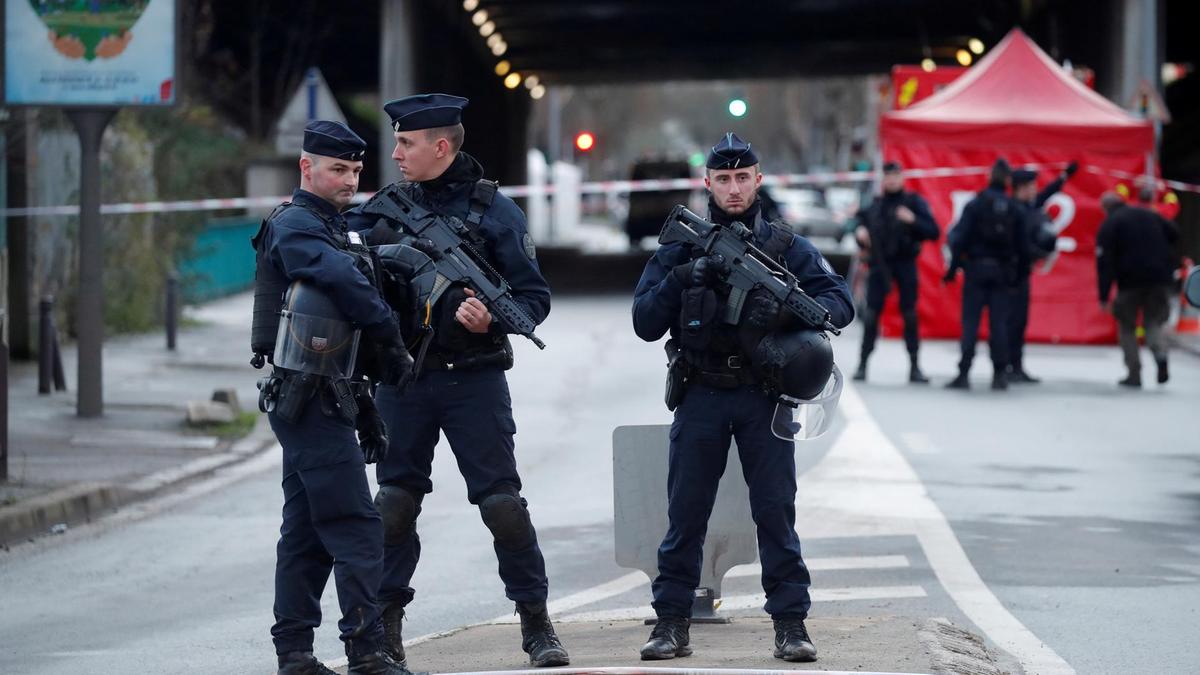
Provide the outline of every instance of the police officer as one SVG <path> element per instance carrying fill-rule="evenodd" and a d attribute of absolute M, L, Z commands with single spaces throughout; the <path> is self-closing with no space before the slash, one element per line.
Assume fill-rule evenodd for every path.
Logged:
<path fill-rule="evenodd" d="M 1136 332 L 1139 312 L 1142 317 L 1147 345 L 1153 354 L 1157 367 L 1156 380 L 1161 384 L 1168 381 L 1168 343 L 1163 328 L 1169 316 L 1175 270 L 1179 269 L 1179 231 L 1175 224 L 1148 208 L 1126 204 L 1119 196 L 1110 192 L 1102 196 L 1101 202 L 1108 215 L 1097 232 L 1096 247 L 1100 307 L 1111 312 L 1118 322 L 1118 336 L 1128 373 L 1118 384 L 1132 388 L 1141 388 L 1141 363 Z M 1109 301 L 1114 281 L 1117 286 L 1116 300 Z"/>
<path fill-rule="evenodd" d="M 900 308 L 904 324 L 904 338 L 910 361 L 909 382 L 914 383 L 929 383 L 918 364 L 919 338 L 917 308 L 918 287 L 917 260 L 923 242 L 935 240 L 940 236 L 940 230 L 933 218 L 927 203 L 920 195 L 905 190 L 901 164 L 890 160 L 883 167 L 883 194 L 857 214 L 856 240 L 868 253 L 869 278 L 867 283 L 866 310 L 863 317 L 864 326 L 860 360 L 854 379 L 860 381 L 866 380 L 868 358 L 874 349 L 879 329 L 879 318 L 893 283 L 898 290 Z"/>
<path fill-rule="evenodd" d="M 277 367 L 271 380 L 281 394 L 267 417 L 283 449 L 283 520 L 277 552 L 273 637 L 281 675 L 325 675 L 334 673 L 313 657 L 314 628 L 321 622 L 320 598 L 332 570 L 342 614 L 339 626 L 349 660 L 349 672 L 360 675 L 401 675 L 409 672 L 382 652 L 383 628 L 376 596 L 382 570 L 382 528 L 379 514 L 371 502 L 363 456 L 355 436 L 355 423 L 340 413 L 350 405 L 341 397 L 333 379 Z M 284 290 L 297 282 L 307 291 L 322 294 L 383 350 L 387 380 L 399 380 L 412 363 L 401 342 L 396 318 L 373 284 L 356 265 L 351 237 L 339 212 L 356 193 L 366 143 L 341 123 L 315 120 L 304 129 L 300 188 L 265 220 L 253 240 L 257 252 L 256 293 L 252 343 L 258 364 L 272 356 Z M 327 337 L 307 336 L 316 352 L 329 346 Z"/>
<path fill-rule="evenodd" d="M 554 631 L 545 606 L 548 586 L 544 561 L 521 487 L 514 454 L 515 428 L 505 370 L 513 364 L 507 329 L 469 289 L 456 287 L 442 295 L 434 307 L 435 338 L 418 367 L 421 376 L 406 390 L 382 386 L 376 399 L 390 430 L 391 452 L 376 468 L 380 490 L 375 499 L 384 519 L 385 571 L 381 589 L 388 650 L 398 659 L 403 658 L 401 620 L 415 593 L 410 584 L 421 550 L 415 526 L 424 496 L 432 491 L 431 465 L 440 430 L 445 435 L 468 487 L 468 501 L 478 506 L 484 523 L 491 531 L 507 598 L 514 601 L 521 620 L 522 646 L 535 666 L 568 665 L 569 657 Z M 539 324 L 550 310 L 550 290 L 540 271 L 523 214 L 511 199 L 497 192 L 495 183 L 483 179 L 483 168 L 475 158 L 460 150 L 464 139 L 462 113 L 469 100 L 441 93 L 405 97 L 385 104 L 397 142 L 393 155 L 407 180 L 399 186 L 413 200 L 436 213 L 461 219 L 477 238 L 478 250 L 510 284 L 514 299 Z M 400 223 L 379 222 L 358 209 L 349 216 L 355 229 L 402 228 Z"/>
<path fill-rule="evenodd" d="M 665 659 L 690 655 L 689 629 L 695 590 L 700 582 L 703 545 L 708 521 L 732 438 L 736 438 L 758 535 L 767 613 L 775 620 L 775 657 L 791 661 L 813 661 L 817 653 L 804 624 L 810 605 L 810 578 L 795 529 L 796 471 L 793 442 L 776 437 L 770 429 L 776 402 L 748 366 L 738 333 L 743 326 L 775 329 L 797 320 L 768 295 L 751 292 L 737 327 L 713 321 L 730 290 L 720 279 L 724 261 L 698 253 L 679 243 L 661 246 L 647 264 L 634 294 L 633 317 L 634 332 L 645 341 L 656 341 L 668 333 L 682 348 L 693 377 L 676 409 L 670 436 L 668 491 L 669 529 L 658 551 L 659 573 L 652 586 L 657 622 L 641 653 L 642 660 Z M 761 215 L 757 193 L 762 181 L 758 158 L 749 144 L 729 132 L 710 150 L 704 182 L 710 191 L 709 220 L 726 226 L 737 220 L 751 228 L 755 245 L 787 266 L 808 294 L 829 310 L 833 324 L 844 327 L 853 317 L 852 301 L 845 283 L 811 243 L 779 224 L 767 223 Z"/>
<path fill-rule="evenodd" d="M 1027 253 L 1018 271 L 1017 282 L 1013 289 L 1012 303 L 1008 328 L 1009 347 L 1008 383 L 1039 383 L 1039 379 L 1031 376 L 1023 369 L 1023 356 L 1030 304 L 1030 279 L 1033 261 L 1047 256 L 1055 250 L 1056 235 L 1043 208 L 1046 202 L 1057 193 L 1075 172 L 1078 165 L 1072 161 L 1059 176 L 1039 192 L 1037 188 L 1037 171 L 1032 169 L 1018 169 L 1013 172 L 1011 181 L 1013 198 L 1022 214 L 1024 233 L 1022 241 Z"/>
<path fill-rule="evenodd" d="M 962 303 L 961 357 L 958 376 L 946 385 L 953 389 L 969 389 L 968 375 L 975 353 L 979 322 L 984 306 L 989 309 L 990 353 L 993 364 L 992 389 L 1007 390 L 1008 340 L 1008 327 L 1013 289 L 1017 283 L 1019 270 L 1027 263 L 1027 251 L 1024 241 L 1023 212 L 1006 193 L 1012 172 L 1006 160 L 1000 158 L 993 164 L 988 186 L 965 206 L 957 224 L 948 235 L 951 257 L 950 266 L 943 280 L 948 283 L 954 279 L 960 266 L 965 269 Z"/>

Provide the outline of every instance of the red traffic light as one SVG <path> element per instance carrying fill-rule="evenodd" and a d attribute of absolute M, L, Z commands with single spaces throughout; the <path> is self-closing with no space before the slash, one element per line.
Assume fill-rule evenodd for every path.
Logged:
<path fill-rule="evenodd" d="M 586 131 L 584 131 L 577 134 L 575 138 L 575 147 L 582 152 L 586 152 L 592 149 L 595 143 L 595 138 L 593 134 Z"/>

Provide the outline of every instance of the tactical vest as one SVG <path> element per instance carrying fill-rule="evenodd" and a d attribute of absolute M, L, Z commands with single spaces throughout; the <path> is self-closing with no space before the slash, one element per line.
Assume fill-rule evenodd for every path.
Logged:
<path fill-rule="evenodd" d="M 708 288 L 694 288 L 683 291 L 679 341 L 685 361 L 701 379 L 713 386 L 732 388 L 741 384 L 756 382 L 758 378 L 751 372 L 748 355 L 743 352 L 740 326 L 724 323 L 722 318 L 727 313 L 730 300 L 729 288 Z M 770 222 L 771 235 L 760 248 L 766 256 L 786 266 L 786 254 L 794 238 L 793 232 L 781 222 Z"/>
<path fill-rule="evenodd" d="M 260 356 L 270 361 L 274 351 L 285 293 L 291 282 L 284 273 L 269 261 L 266 254 L 266 237 L 268 228 L 276 218 L 290 208 L 300 206 L 319 218 L 326 228 L 332 231 L 331 218 L 318 210 L 289 202 L 285 202 L 273 210 L 261 223 L 251 242 L 256 251 L 256 263 L 254 299 L 251 332 L 251 349 L 257 360 Z M 370 250 L 360 242 L 352 242 L 350 234 L 333 230 L 333 240 L 336 246 L 354 257 L 356 266 L 372 284 L 379 288 L 378 266 L 373 262 Z M 356 239 L 358 233 L 352 233 Z"/>

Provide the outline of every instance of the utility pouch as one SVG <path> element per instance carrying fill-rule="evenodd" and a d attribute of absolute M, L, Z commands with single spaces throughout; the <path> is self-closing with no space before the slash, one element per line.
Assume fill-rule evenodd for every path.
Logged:
<path fill-rule="evenodd" d="M 293 373 L 283 378 L 278 388 L 278 395 L 275 407 L 275 413 L 282 420 L 293 424 L 298 422 L 308 402 L 316 392 L 320 377 L 309 373 Z"/>
<path fill-rule="evenodd" d="M 665 395 L 665 403 L 668 411 L 674 411 L 681 402 L 687 386 L 688 376 L 687 362 L 683 357 L 681 349 L 674 339 L 669 339 L 665 345 L 668 362 Z"/>
<path fill-rule="evenodd" d="M 711 343 L 718 313 L 718 297 L 712 289 L 704 287 L 696 287 L 683 291 L 680 319 L 680 346 L 685 349 L 699 351 L 706 351 Z"/>

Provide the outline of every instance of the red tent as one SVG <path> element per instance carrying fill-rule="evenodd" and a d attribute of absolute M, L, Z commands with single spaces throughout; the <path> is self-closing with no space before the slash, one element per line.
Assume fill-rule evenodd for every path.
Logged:
<path fill-rule="evenodd" d="M 935 95 L 908 108 L 884 113 L 879 126 L 884 159 L 900 161 L 906 169 L 948 169 L 908 180 L 908 188 L 925 196 L 944 231 L 953 225 L 966 202 L 986 184 L 986 170 L 997 157 L 1003 156 L 1014 166 L 1031 165 L 1040 168 L 1039 187 L 1053 180 L 1067 161 L 1076 160 L 1083 168 L 1046 207 L 1059 232 L 1061 253 L 1035 267 L 1028 338 L 1033 341 L 1108 342 L 1115 338 L 1114 321 L 1099 308 L 1094 255 L 1095 235 L 1103 216 L 1098 197 L 1116 183 L 1105 175 L 1112 171 L 1140 174 L 1153 162 L 1154 133 L 1152 124 L 1121 109 L 1088 88 L 1055 63 L 1021 30 L 1013 30 L 970 70 Z M 942 286 L 943 256 L 938 247 L 926 246 L 919 261 L 921 290 L 919 309 L 923 336 L 956 338 L 960 333 L 961 282 Z M 900 334 L 900 322 L 894 299 L 890 299 L 883 326 L 888 335 Z"/>

